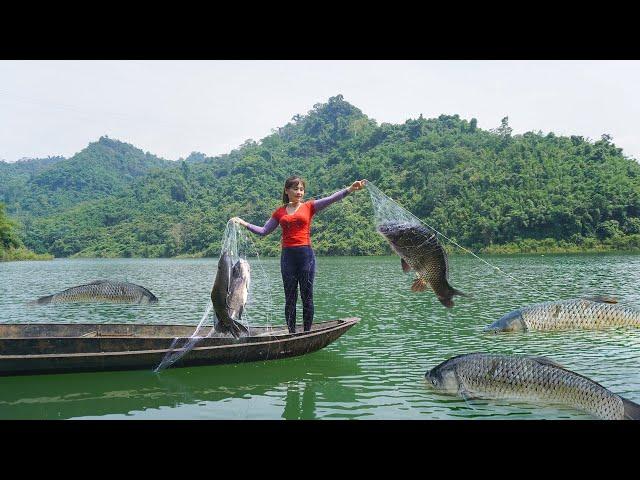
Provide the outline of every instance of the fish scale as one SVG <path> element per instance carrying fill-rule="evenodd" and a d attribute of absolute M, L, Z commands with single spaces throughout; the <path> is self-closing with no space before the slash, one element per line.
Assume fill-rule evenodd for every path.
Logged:
<path fill-rule="evenodd" d="M 453 306 L 452 296 L 457 295 L 465 295 L 449 285 L 448 280 L 449 274 L 448 255 L 438 241 L 436 233 L 419 224 L 400 222 L 387 222 L 378 226 L 378 232 L 383 235 L 390 245 L 394 252 L 398 254 L 418 275 L 422 281 L 422 285 L 418 282 L 414 283 L 412 290 L 417 291 L 424 290 L 425 282 L 429 284 L 442 304 L 448 307 Z"/>
<path fill-rule="evenodd" d="M 154 302 L 158 300 L 153 294 L 143 287 L 130 283 L 124 282 L 96 281 L 89 284 L 72 287 L 51 296 L 43 297 L 36 302 L 41 303 L 60 303 L 75 302 L 98 301 L 114 303 L 137 303 Z"/>
<path fill-rule="evenodd" d="M 553 364 L 549 360 L 542 357 L 474 353 L 451 358 L 426 374 L 426 378 L 440 378 L 448 372 L 453 372 L 458 383 L 458 391 L 471 396 L 490 398 L 505 398 L 518 400 L 539 401 L 569 405 L 592 414 L 603 419 L 625 419 L 625 408 L 623 399 L 592 380 Z"/>
<path fill-rule="evenodd" d="M 608 326 L 640 326 L 640 311 L 626 306 L 583 299 L 554 302 L 546 302 L 520 309 L 521 316 L 527 328 L 531 330 L 548 330 L 572 328 L 596 329 Z"/>

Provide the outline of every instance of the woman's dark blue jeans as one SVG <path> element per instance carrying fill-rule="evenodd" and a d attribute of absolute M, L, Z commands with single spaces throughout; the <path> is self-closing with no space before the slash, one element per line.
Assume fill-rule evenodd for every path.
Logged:
<path fill-rule="evenodd" d="M 285 316 L 288 328 L 290 333 L 295 333 L 296 321 L 296 307 L 298 292 L 298 284 L 300 287 L 300 294 L 303 306 L 303 323 L 304 331 L 310 331 L 314 315 L 313 292 L 313 285 L 315 274 L 315 254 L 310 246 L 298 246 L 296 247 L 286 247 L 282 249 L 281 260 L 281 270 L 285 294 Z"/>

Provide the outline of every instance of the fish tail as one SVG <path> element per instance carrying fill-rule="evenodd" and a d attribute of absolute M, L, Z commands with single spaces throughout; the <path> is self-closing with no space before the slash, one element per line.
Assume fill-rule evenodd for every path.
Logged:
<path fill-rule="evenodd" d="M 234 320 L 232 320 L 232 326 L 231 331 L 233 335 L 236 339 L 243 335 L 242 334 L 246 335 L 250 334 L 247 328 L 242 324 Z"/>
<path fill-rule="evenodd" d="M 421 292 L 425 290 L 428 284 L 428 281 L 420 277 L 416 279 L 413 283 L 410 289 L 414 292 Z"/>
<path fill-rule="evenodd" d="M 455 295 L 466 297 L 471 297 L 471 295 L 465 293 L 451 287 L 449 287 L 448 291 L 445 296 L 438 295 L 438 299 L 445 307 L 450 308 L 454 306 L 454 303 L 451 298 Z"/>
<path fill-rule="evenodd" d="M 624 420 L 640 420 L 640 405 L 634 402 L 621 397 L 623 402 L 624 412 Z"/>
<path fill-rule="evenodd" d="M 452 296 L 455 295 L 472 298 L 472 295 L 470 294 L 465 293 L 459 290 L 452 288 Z"/>

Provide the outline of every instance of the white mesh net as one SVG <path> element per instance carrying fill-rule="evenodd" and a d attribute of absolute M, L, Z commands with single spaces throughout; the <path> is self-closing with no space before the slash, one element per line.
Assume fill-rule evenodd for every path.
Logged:
<path fill-rule="evenodd" d="M 226 225 L 222 240 L 222 245 L 218 262 L 226 254 L 230 260 L 230 266 L 235 266 L 241 261 L 247 263 L 242 280 L 234 283 L 230 277 L 232 270 L 227 270 L 226 274 L 230 276 L 225 279 L 224 285 L 229 287 L 245 288 L 247 292 L 229 292 L 234 298 L 233 305 L 240 306 L 241 316 L 234 311 L 232 315 L 233 321 L 238 323 L 240 336 L 251 335 L 251 324 L 271 323 L 271 317 L 273 309 L 272 293 L 272 283 L 254 244 L 243 229 L 230 220 Z M 187 354 L 205 338 L 217 336 L 223 336 L 228 337 L 232 335 L 226 331 L 216 314 L 212 314 L 213 326 L 208 325 L 209 315 L 214 308 L 213 303 L 209 301 L 202 318 L 190 337 L 178 337 L 174 339 L 166 355 L 154 371 L 158 372 L 172 365 Z M 216 263 L 215 275 L 218 275 L 218 263 Z M 255 304 L 262 308 L 251 308 Z M 254 297 L 258 297 L 257 303 Z"/>
<path fill-rule="evenodd" d="M 445 307 L 453 307 L 452 296 L 465 295 L 448 284 L 449 270 L 448 255 L 439 240 L 439 232 L 427 225 L 414 215 L 386 195 L 369 181 L 367 186 L 372 202 L 376 230 L 387 240 L 391 247 L 402 259 L 402 266 L 404 271 L 414 270 L 416 279 L 411 287 L 413 291 L 424 291 L 429 285 Z"/>

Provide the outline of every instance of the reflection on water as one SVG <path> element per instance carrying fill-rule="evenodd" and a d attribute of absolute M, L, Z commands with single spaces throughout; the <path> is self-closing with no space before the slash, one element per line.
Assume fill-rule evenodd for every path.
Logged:
<path fill-rule="evenodd" d="M 130 417 L 153 418 L 155 412 L 165 409 L 164 418 L 183 418 L 184 413 L 175 410 L 190 410 L 193 405 L 207 406 L 203 411 L 211 410 L 208 416 L 218 418 L 250 418 L 249 412 L 231 412 L 224 410 L 226 416 L 221 416 L 217 404 L 237 398 L 262 397 L 282 400 L 283 418 L 314 418 L 315 406 L 309 407 L 315 397 L 313 390 L 315 384 L 329 384 L 344 375 L 358 376 L 358 363 L 339 354 L 327 354 L 322 351 L 295 359 L 243 364 L 170 369 L 158 374 L 148 371 L 133 371 L 11 377 L 0 378 L 0 419 L 19 418 L 23 419 L 92 418 L 103 416 L 111 418 L 126 418 Z M 302 407 L 293 410 L 284 406 L 290 405 L 289 390 L 293 396 L 300 387 L 306 392 L 302 394 Z M 171 411 L 176 411 L 173 417 Z"/>
<path fill-rule="evenodd" d="M 316 408 L 314 386 L 314 382 L 303 382 L 301 383 L 291 384 L 287 386 L 287 390 L 284 410 L 281 417 L 288 420 L 301 419 L 312 419 L 316 418 L 315 412 Z M 300 393 L 302 390 L 302 396 Z"/>
<path fill-rule="evenodd" d="M 489 419 L 583 419 L 592 417 L 566 407 L 503 401 L 468 401 L 431 391 L 424 382 L 424 372 L 448 358 L 463 353 L 484 352 L 544 355 L 634 401 L 640 402 L 640 329 L 614 329 L 601 331 L 540 332 L 495 335 L 482 332 L 483 328 L 510 310 L 530 303 L 604 293 L 618 297 L 620 302 L 640 308 L 640 255 L 594 255 L 501 256 L 484 257 L 525 284 L 516 283 L 468 255 L 450 256 L 451 284 L 474 296 L 458 298 L 452 310 L 443 308 L 432 292 L 411 293 L 412 275 L 402 273 L 398 257 L 318 257 L 315 294 L 316 322 L 357 315 L 362 321 L 325 349 L 305 356 L 283 360 L 234 365 L 168 369 L 157 375 L 148 371 L 94 373 L 0 378 L 0 418 L 43 418 L 238 419 L 253 418 L 276 419 L 457 419 L 466 418 Z M 57 260 L 50 262 L 0 263 L 0 322 L 77 322 L 198 323 L 207 304 L 216 268 L 216 259 L 182 260 L 119 259 L 115 260 Z M 25 302 L 97 278 L 111 278 L 145 285 L 161 300 L 155 305 L 66 304 L 27 308 Z M 247 312 L 252 325 L 283 324 L 284 300 L 280 286 L 279 259 L 262 259 L 261 271 L 271 279 L 273 296 L 259 286 L 266 280 L 258 278 Z"/>

